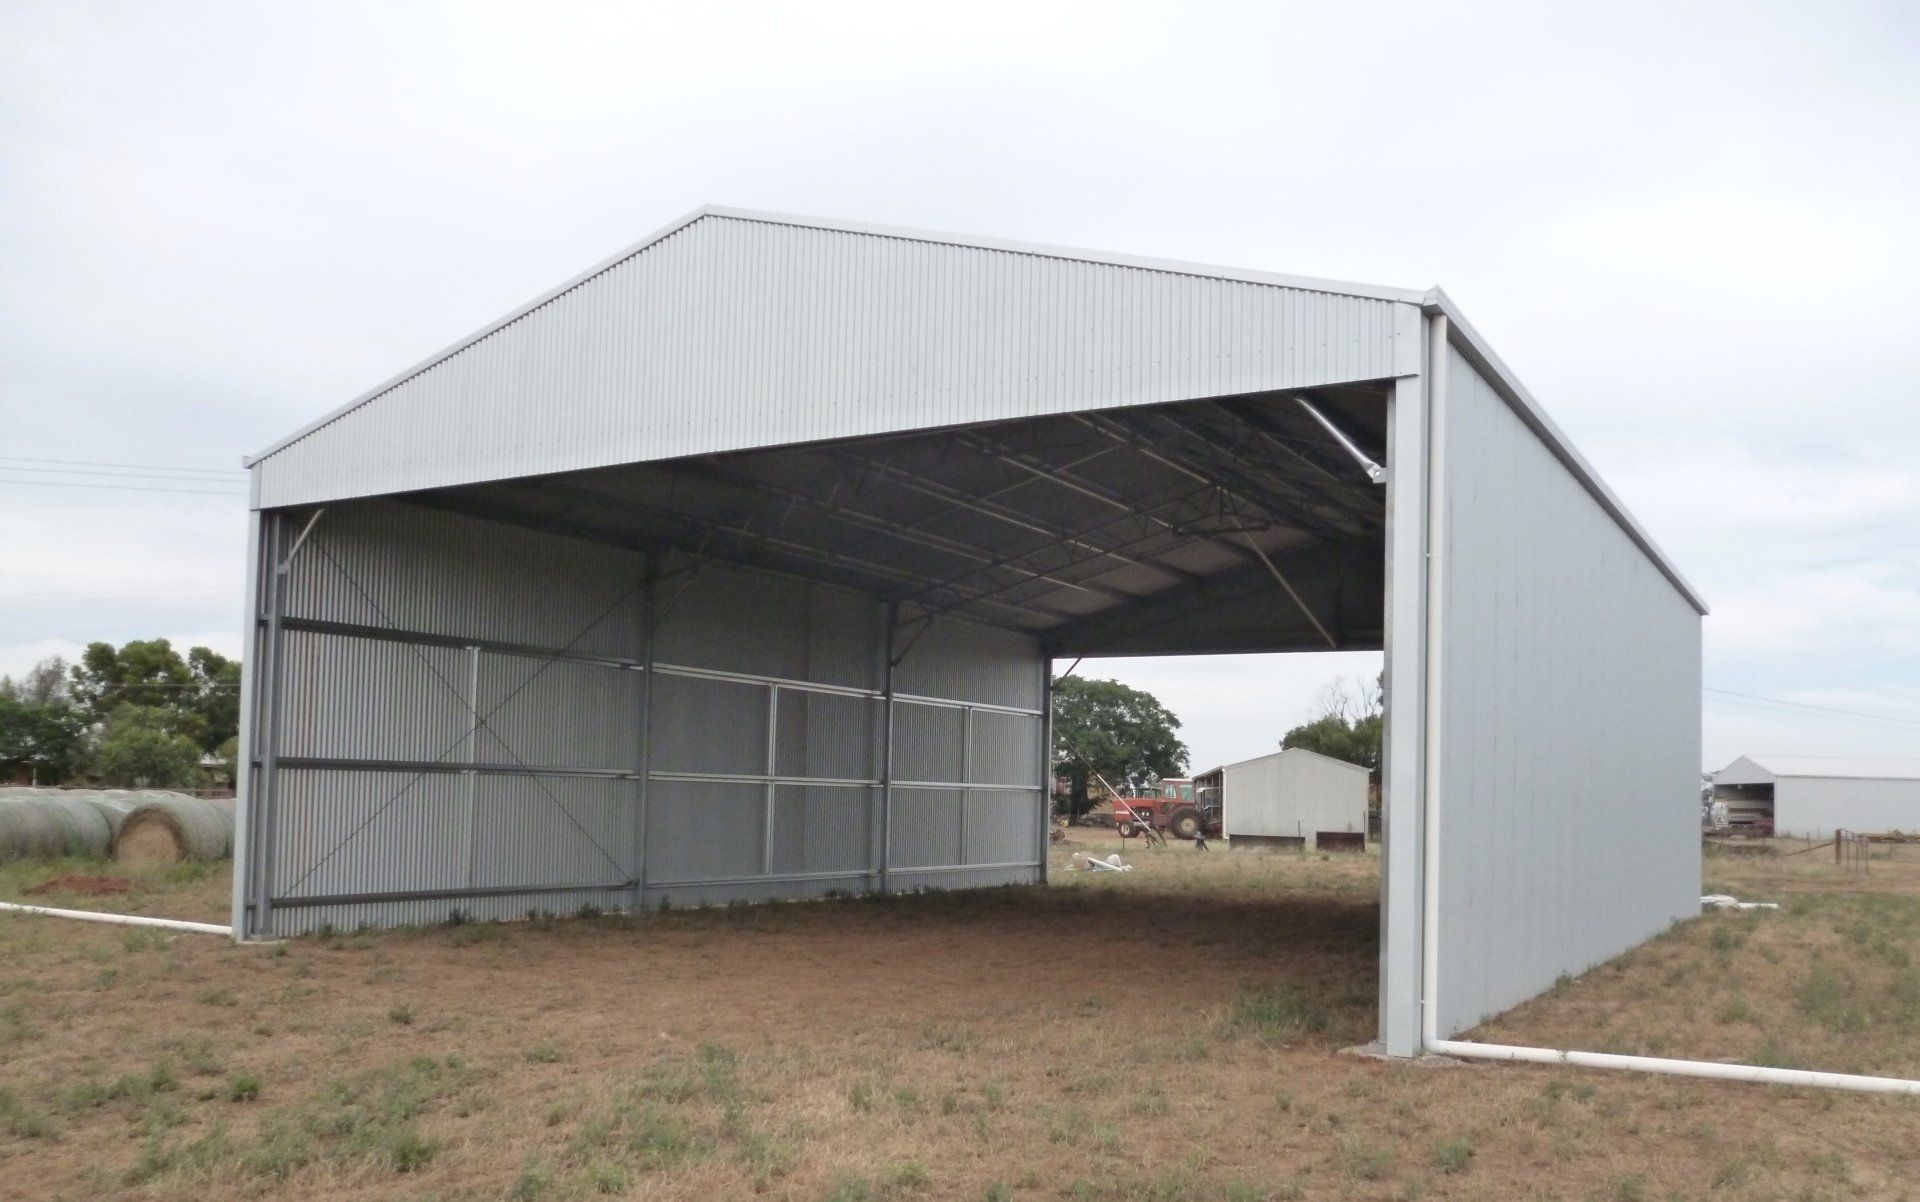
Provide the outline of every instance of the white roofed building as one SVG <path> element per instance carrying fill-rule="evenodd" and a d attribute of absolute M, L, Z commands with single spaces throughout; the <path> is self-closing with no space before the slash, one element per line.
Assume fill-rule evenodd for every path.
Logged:
<path fill-rule="evenodd" d="M 1742 756 L 1713 776 L 1715 799 L 1770 811 L 1775 834 L 1827 838 L 1840 829 L 1865 833 L 1920 832 L 1920 759 L 1835 758 L 1780 756 Z"/>

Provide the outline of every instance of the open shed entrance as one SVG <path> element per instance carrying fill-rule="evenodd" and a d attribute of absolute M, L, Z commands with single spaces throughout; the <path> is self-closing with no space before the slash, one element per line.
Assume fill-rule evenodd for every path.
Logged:
<path fill-rule="evenodd" d="M 1386 460 L 1386 387 L 1364 385 L 1090 412 L 564 473 L 268 512 L 259 589 L 264 693 L 244 902 L 250 932 L 273 933 L 471 917 L 1040 881 L 1047 871 L 1049 662 L 1056 657 L 1379 648 L 1383 631 L 1384 501 L 1364 464 Z"/>

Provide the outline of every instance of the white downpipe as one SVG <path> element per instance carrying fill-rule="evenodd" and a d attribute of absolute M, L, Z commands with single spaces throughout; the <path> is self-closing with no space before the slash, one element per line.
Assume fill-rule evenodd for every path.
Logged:
<path fill-rule="evenodd" d="M 64 909 L 0 902 L 0 911 L 93 921 L 121 925 L 142 926 L 232 937 L 234 932 L 230 925 L 205 923 L 141 916 Z"/>
<path fill-rule="evenodd" d="M 1447 326 L 1445 316 L 1434 316 L 1430 339 L 1428 550 L 1427 599 L 1426 746 L 1422 800 L 1424 845 L 1423 868 L 1421 1042 L 1424 1052 L 1461 1058 L 1644 1072 L 1693 1078 L 1883 1093 L 1920 1095 L 1920 1080 L 1916 1080 L 1712 1062 L 1480 1043 L 1439 1038 L 1437 1013 L 1438 971 L 1440 816 L 1438 754 L 1443 707 L 1439 696 L 1442 647 L 1440 624 L 1445 575 L 1444 507 L 1438 501 L 1444 496 Z"/>

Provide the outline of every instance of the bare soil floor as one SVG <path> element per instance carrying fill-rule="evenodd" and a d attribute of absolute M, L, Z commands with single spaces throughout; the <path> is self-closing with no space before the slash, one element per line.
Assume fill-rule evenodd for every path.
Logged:
<path fill-rule="evenodd" d="M 309 938 L 264 947 L 40 918 L 0 915 L 0 1199 L 585 1199 L 1270 1199 L 1879 1199 L 1920 1196 L 1920 1102 L 1522 1066 L 1385 1064 L 1336 1054 L 1370 1037 L 1374 1024 L 1377 860 L 1149 850 L 1094 832 L 1054 852 L 1053 887 Z M 1707 861 L 1710 889 L 1786 902 L 1779 913 L 1708 915 L 1505 1016 L 1479 1035 L 1504 1040 L 1920 1075 L 1920 847 L 1858 878 L 1814 856 Z M 224 873 L 142 869 L 128 895 L 44 895 L 42 903 L 218 919 L 224 906 Z M 53 876 L 129 875 L 111 864 L 72 862 L 0 866 L 0 896 L 13 900 Z M 1141 867 L 1126 875 L 1072 872 L 1070 852 L 1119 850 Z"/>

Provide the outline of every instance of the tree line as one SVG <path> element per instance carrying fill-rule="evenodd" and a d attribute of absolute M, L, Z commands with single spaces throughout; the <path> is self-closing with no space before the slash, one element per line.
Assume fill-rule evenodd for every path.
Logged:
<path fill-rule="evenodd" d="M 166 638 L 130 641 L 117 648 L 107 642 L 90 643 L 76 664 L 57 656 L 42 661 L 18 678 L 0 675 L 0 782 L 43 785 L 89 784 L 107 787 L 154 788 L 218 787 L 232 783 L 237 757 L 240 662 L 198 645 L 182 656 Z"/>

